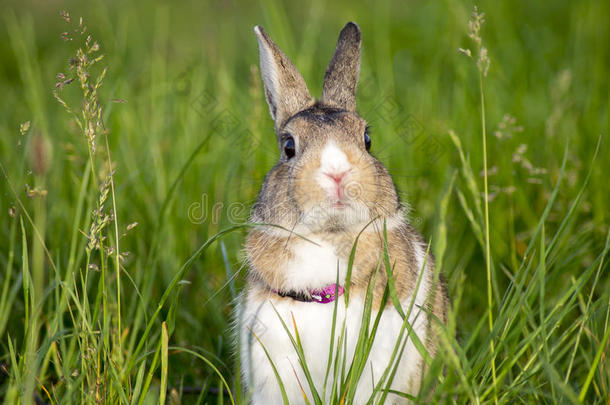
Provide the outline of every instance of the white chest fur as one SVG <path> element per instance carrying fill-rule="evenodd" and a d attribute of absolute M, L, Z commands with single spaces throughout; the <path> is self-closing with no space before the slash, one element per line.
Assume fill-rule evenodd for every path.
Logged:
<path fill-rule="evenodd" d="M 313 239 L 307 240 L 299 240 L 292 246 L 293 259 L 288 262 L 283 272 L 285 279 L 283 284 L 286 290 L 302 290 L 322 288 L 328 285 L 336 282 L 338 275 L 340 284 L 344 284 L 347 271 L 347 265 L 346 261 L 336 255 L 333 247 L 322 241 Z"/>
<path fill-rule="evenodd" d="M 293 317 L 300 337 L 307 364 L 316 390 L 324 402 L 328 402 L 333 384 L 333 368 L 326 379 L 335 303 L 322 304 L 301 302 L 288 298 L 280 298 L 271 292 L 267 295 L 246 291 L 239 313 L 240 337 L 240 359 L 245 382 L 253 404 L 282 404 L 282 396 L 276 376 L 262 345 L 266 348 L 282 380 L 290 404 L 304 403 L 302 389 L 313 404 L 313 396 L 295 350 L 279 316 L 294 337 Z M 339 281 L 343 284 L 347 267 L 345 261 L 335 256 L 333 248 L 322 244 L 316 245 L 306 242 L 294 249 L 294 259 L 286 267 L 286 275 L 291 288 L 318 288 L 335 282 L 339 270 Z M 374 385 L 385 372 L 396 346 L 403 347 L 398 340 L 403 323 L 403 319 L 394 308 L 388 308 L 382 315 L 371 351 L 356 390 L 355 404 L 366 403 L 373 392 Z M 347 307 L 342 296 L 337 302 L 336 330 L 333 354 L 341 349 L 348 369 L 352 361 L 361 324 L 365 297 L 352 296 Z M 391 388 L 402 392 L 416 393 L 421 375 L 422 359 L 413 343 L 408 340 L 398 366 Z M 429 290 L 428 279 L 424 273 L 415 297 L 406 298 L 402 304 L 406 312 L 414 298 L 414 304 L 408 320 L 422 342 L 426 341 L 427 320 L 425 312 L 418 309 L 424 305 Z M 344 324 L 345 342 L 343 348 L 337 348 L 337 341 Z M 389 397 L 388 403 L 402 403 L 402 397 Z M 402 342 L 406 342 L 408 333 L 404 331 Z M 373 312 L 371 323 L 376 318 Z"/>

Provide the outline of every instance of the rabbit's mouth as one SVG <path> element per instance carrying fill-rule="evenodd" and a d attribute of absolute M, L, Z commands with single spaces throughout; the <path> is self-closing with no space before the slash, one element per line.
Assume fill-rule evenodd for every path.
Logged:
<path fill-rule="evenodd" d="M 309 230 L 314 230 L 345 229 L 359 226 L 367 223 L 370 219 L 370 213 L 368 207 L 354 201 L 346 200 L 328 199 L 325 203 L 318 204 L 306 210 L 300 220 L 303 225 L 307 226 Z"/>

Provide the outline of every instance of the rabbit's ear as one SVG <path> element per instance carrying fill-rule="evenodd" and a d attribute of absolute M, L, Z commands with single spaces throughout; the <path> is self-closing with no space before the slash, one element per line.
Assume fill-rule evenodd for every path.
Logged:
<path fill-rule="evenodd" d="M 275 129 L 280 128 L 285 120 L 312 104 L 313 100 L 301 75 L 292 63 L 273 41 L 269 37 L 261 26 L 257 26 L 253 28 L 257 38 L 259 47 L 260 65 L 261 73 L 264 84 L 265 94 L 272 118 L 275 122 Z"/>
<path fill-rule="evenodd" d="M 332 59 L 326 71 L 323 88 L 322 102 L 331 105 L 351 111 L 356 111 L 356 90 L 360 68 L 361 38 L 361 33 L 357 24 L 349 21 L 343 29 L 340 34 L 336 49 Z"/>

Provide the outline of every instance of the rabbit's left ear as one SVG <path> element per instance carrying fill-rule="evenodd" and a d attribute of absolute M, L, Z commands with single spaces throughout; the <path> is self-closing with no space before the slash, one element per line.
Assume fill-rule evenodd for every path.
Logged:
<path fill-rule="evenodd" d="M 356 90 L 360 68 L 361 40 L 361 33 L 357 24 L 349 21 L 343 29 L 340 34 L 336 49 L 332 59 L 326 71 L 323 88 L 322 98 L 322 102 L 330 105 L 350 111 L 356 111 Z"/>

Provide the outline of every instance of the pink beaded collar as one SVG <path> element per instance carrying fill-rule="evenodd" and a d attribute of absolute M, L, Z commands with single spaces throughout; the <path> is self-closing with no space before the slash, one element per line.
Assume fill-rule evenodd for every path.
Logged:
<path fill-rule="evenodd" d="M 275 293 L 282 297 L 289 297 L 295 300 L 303 302 L 314 302 L 324 304 L 334 302 L 337 298 L 344 294 L 344 287 L 335 284 L 331 284 L 321 289 L 308 290 L 307 292 L 287 291 L 271 290 Z"/>

